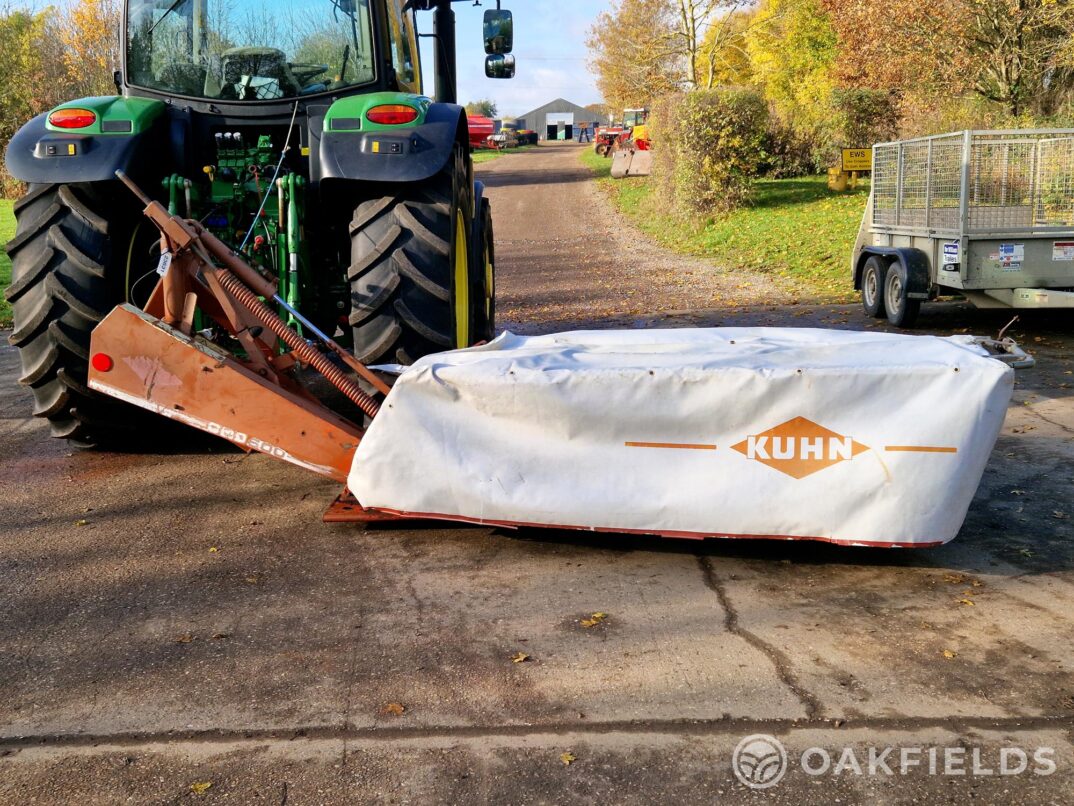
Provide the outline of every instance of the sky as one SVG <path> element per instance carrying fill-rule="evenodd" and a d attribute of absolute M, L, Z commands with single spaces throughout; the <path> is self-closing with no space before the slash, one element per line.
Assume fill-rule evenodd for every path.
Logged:
<path fill-rule="evenodd" d="M 586 68 L 586 32 L 598 14 L 609 6 L 608 0 L 571 0 L 555 2 L 539 2 L 535 0 L 502 0 L 501 7 L 512 11 L 514 16 L 514 54 L 517 62 L 516 76 L 511 80 L 489 79 L 484 76 L 484 54 L 481 25 L 484 10 L 496 7 L 495 0 L 481 0 L 481 7 L 465 2 L 455 3 L 458 70 L 458 99 L 461 104 L 487 98 L 495 100 L 500 116 L 517 116 L 560 97 L 583 106 L 601 101 L 594 77 Z M 425 38 L 422 42 L 425 93 L 432 95 L 435 88 L 433 77 L 432 40 Z M 422 33 L 432 33 L 432 12 L 417 12 L 418 30 Z"/>

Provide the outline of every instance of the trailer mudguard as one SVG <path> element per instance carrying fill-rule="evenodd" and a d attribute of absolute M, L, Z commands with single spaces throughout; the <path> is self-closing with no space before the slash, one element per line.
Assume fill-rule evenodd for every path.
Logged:
<path fill-rule="evenodd" d="M 401 183 L 422 181 L 434 176 L 448 163 L 455 143 L 468 141 L 465 114 L 462 107 L 450 104 L 428 103 L 423 115 L 412 125 L 370 127 L 364 117 L 346 118 L 327 116 L 317 144 L 312 144 L 318 148 L 317 173 L 313 181 L 343 179 L 379 182 Z M 341 123 L 355 126 L 353 130 L 339 129 Z M 317 139 L 315 127 L 311 126 L 311 134 Z"/>
<path fill-rule="evenodd" d="M 29 183 L 75 183 L 114 180 L 116 169 L 138 176 L 141 167 L 152 159 L 154 150 L 148 146 L 158 128 L 164 125 L 164 102 L 146 99 L 111 96 L 73 101 L 37 116 L 24 125 L 11 139 L 6 154 L 7 171 L 18 180 Z M 79 128 L 63 129 L 48 124 L 49 114 L 66 108 L 89 109 L 96 115 L 95 123 Z"/>
<path fill-rule="evenodd" d="M 860 291 L 862 273 L 865 261 L 872 255 L 877 255 L 901 262 L 906 269 L 908 286 L 906 295 L 910 299 L 930 299 L 933 295 L 933 286 L 930 275 L 930 264 L 928 256 L 920 249 L 908 247 L 889 247 L 869 246 L 862 249 L 855 264 L 854 288 Z"/>

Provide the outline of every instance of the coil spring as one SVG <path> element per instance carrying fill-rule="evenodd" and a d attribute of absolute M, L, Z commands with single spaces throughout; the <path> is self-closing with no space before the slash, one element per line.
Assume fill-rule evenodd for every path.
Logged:
<path fill-rule="evenodd" d="M 291 349 L 300 360 L 312 366 L 370 418 L 375 417 L 379 410 L 379 404 L 319 351 L 313 347 L 294 331 L 274 312 L 267 306 L 244 284 L 228 270 L 218 268 L 214 269 L 222 287 L 252 313 L 254 317 L 272 332 Z"/>

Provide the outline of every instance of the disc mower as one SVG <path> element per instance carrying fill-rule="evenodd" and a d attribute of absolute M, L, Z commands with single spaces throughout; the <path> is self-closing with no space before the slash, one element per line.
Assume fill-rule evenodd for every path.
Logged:
<path fill-rule="evenodd" d="M 690 537 L 760 537 L 888 546 L 938 545 L 956 536 L 1002 424 L 1013 383 L 1011 366 L 1032 362 L 1011 341 L 767 328 L 582 332 L 528 338 L 494 333 L 494 250 L 490 207 L 472 173 L 465 113 L 454 102 L 454 21 L 449 0 L 266 0 L 255 8 L 214 0 L 128 0 L 123 13 L 124 55 L 117 96 L 73 101 L 29 122 L 10 143 L 7 167 L 31 187 L 17 206 L 10 299 L 25 383 L 55 435 L 87 445 L 154 433 L 164 417 L 348 485 L 324 518 L 333 522 L 425 517 L 501 526 L 536 526 Z M 486 76 L 513 76 L 510 12 L 485 11 Z M 421 95 L 414 10 L 434 11 L 438 100 Z M 248 26 L 255 11 L 272 24 Z"/>

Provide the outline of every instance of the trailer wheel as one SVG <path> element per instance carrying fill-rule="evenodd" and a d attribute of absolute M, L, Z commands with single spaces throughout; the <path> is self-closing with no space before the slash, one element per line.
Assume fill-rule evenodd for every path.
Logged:
<path fill-rule="evenodd" d="M 139 409 L 89 390 L 87 383 L 91 331 L 114 306 L 124 301 L 118 278 L 123 268 L 123 255 L 116 245 L 127 243 L 117 231 L 128 208 L 105 194 L 102 188 L 88 184 L 36 184 L 15 205 L 16 235 L 5 247 L 12 261 L 12 281 L 4 294 L 13 307 L 14 327 L 8 341 L 18 349 L 22 370 L 19 383 L 30 388 L 34 397 L 33 415 L 49 420 L 52 437 L 68 439 L 80 447 L 127 442 L 143 420 Z"/>
<path fill-rule="evenodd" d="M 921 301 L 916 299 L 909 299 L 907 295 L 909 285 L 907 271 L 901 261 L 897 260 L 889 266 L 884 284 L 883 302 L 887 317 L 889 322 L 897 327 L 904 328 L 911 328 L 916 321 L 920 310 Z"/>
<path fill-rule="evenodd" d="M 866 314 L 874 318 L 884 318 L 886 314 L 884 299 L 884 292 L 886 276 L 888 267 L 887 262 L 878 256 L 874 255 L 869 257 L 866 261 L 862 271 L 861 284 L 861 299 Z"/>
<path fill-rule="evenodd" d="M 350 323 L 353 330 L 355 356 L 365 364 L 385 360 L 408 364 L 429 353 L 468 346 L 474 341 L 474 326 L 484 302 L 471 293 L 471 221 L 473 214 L 473 191 L 464 151 L 457 145 L 453 157 L 441 172 L 428 181 L 400 188 L 396 194 L 365 200 L 356 207 L 350 227 L 352 260 L 347 274 L 351 287 Z"/>

